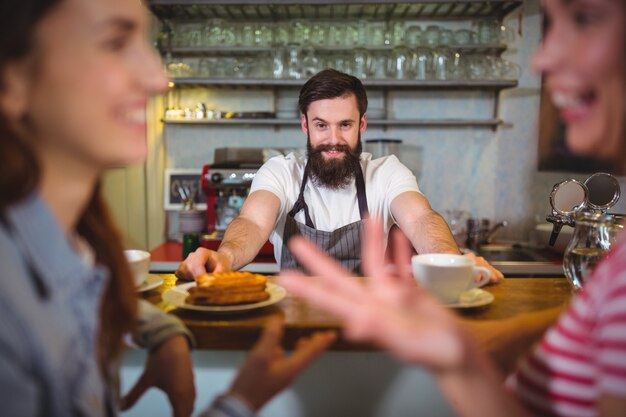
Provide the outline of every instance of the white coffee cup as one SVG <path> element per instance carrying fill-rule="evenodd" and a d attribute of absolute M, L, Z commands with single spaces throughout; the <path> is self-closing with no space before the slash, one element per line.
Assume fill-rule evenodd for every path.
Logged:
<path fill-rule="evenodd" d="M 126 258 L 129 263 L 134 283 L 136 287 L 140 286 L 145 280 L 149 272 L 150 264 L 150 253 L 146 251 L 132 249 L 134 250 L 126 250 L 124 251 Z"/>
<path fill-rule="evenodd" d="M 412 256 L 412 269 L 414 276 L 420 285 L 431 293 L 445 303 L 453 303 L 458 301 L 462 293 L 469 289 L 483 286 L 489 282 L 489 272 L 487 268 L 475 266 L 474 261 L 462 255 L 446 254 L 436 253 L 438 254 L 423 254 Z M 482 274 L 482 277 L 477 281 L 478 277 Z"/>

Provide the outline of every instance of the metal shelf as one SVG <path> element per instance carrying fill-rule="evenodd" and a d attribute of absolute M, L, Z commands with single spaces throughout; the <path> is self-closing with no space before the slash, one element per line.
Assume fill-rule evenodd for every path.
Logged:
<path fill-rule="evenodd" d="M 442 80 L 386 80 L 364 79 L 363 83 L 365 87 L 431 89 L 481 89 L 498 90 L 515 87 L 519 84 L 517 80 L 468 80 L 464 81 Z M 230 86 L 234 87 L 238 86 L 259 87 L 301 87 L 307 79 L 228 79 L 193 77 L 187 78 L 175 78 L 171 80 L 175 85 L 182 86 L 208 86 L 225 87 Z"/>
<path fill-rule="evenodd" d="M 205 56 L 218 55 L 222 56 L 243 55 L 250 55 L 270 52 L 275 49 L 271 47 L 246 47 L 237 46 L 233 47 L 173 47 L 169 49 L 160 51 L 164 56 L 167 52 L 173 56 Z M 461 52 L 490 53 L 500 54 L 506 50 L 507 44 L 466 44 L 464 45 L 449 45 L 448 48 L 452 50 Z M 353 52 L 355 47 L 326 47 L 312 47 L 315 51 L 320 53 L 333 52 Z M 392 46 L 363 46 L 362 48 L 372 52 L 378 52 L 391 51 L 395 48 Z"/>
<path fill-rule="evenodd" d="M 501 19 L 523 4 L 523 0 L 440 0 L 392 2 L 388 1 L 360 0 L 342 0 L 338 1 L 322 0 L 271 0 L 269 5 L 266 0 L 149 0 L 149 6 L 153 13 L 161 19 L 172 19 L 190 21 L 216 18 L 238 20 L 261 20 L 272 21 L 289 19 L 308 18 L 331 20 L 358 19 L 388 20 L 401 19 L 434 19 L 438 20 L 495 17 Z"/>
<path fill-rule="evenodd" d="M 438 127 L 443 128 L 474 127 L 495 128 L 504 122 L 499 119 L 422 119 L 406 120 L 384 119 L 368 119 L 368 126 L 403 127 Z M 300 119 L 223 119 L 209 120 L 187 119 L 173 119 L 171 120 L 163 119 L 162 122 L 168 125 L 209 126 L 235 126 L 240 127 L 244 125 L 257 126 L 261 125 L 270 126 L 300 126 Z"/>

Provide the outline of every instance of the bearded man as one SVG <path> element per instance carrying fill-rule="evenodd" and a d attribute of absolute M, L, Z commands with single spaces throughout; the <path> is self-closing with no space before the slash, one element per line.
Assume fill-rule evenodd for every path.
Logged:
<path fill-rule="evenodd" d="M 179 278 L 190 279 L 208 271 L 225 271 L 239 269 L 252 261 L 268 238 L 274 246 L 275 257 L 281 269 L 301 268 L 286 246 L 292 236 L 299 234 L 306 237 L 343 264 L 345 268 L 358 273 L 361 263 L 361 241 L 362 223 L 369 215 L 383 219 L 387 233 L 395 223 L 410 240 L 417 253 L 460 253 L 452 235 L 443 218 L 435 212 L 419 189 L 414 174 L 393 155 L 375 159 L 369 153 L 362 153 L 361 135 L 367 127 L 367 95 L 359 78 L 330 69 L 320 72 L 307 81 L 300 91 L 299 102 L 302 129 L 307 137 L 307 156 L 290 155 L 271 158 L 258 170 L 239 215 L 227 228 L 222 242 L 217 252 L 202 248 L 188 256 L 176 273 Z M 502 274 L 480 258 L 476 262 L 490 267 L 492 281 L 502 280 Z"/>

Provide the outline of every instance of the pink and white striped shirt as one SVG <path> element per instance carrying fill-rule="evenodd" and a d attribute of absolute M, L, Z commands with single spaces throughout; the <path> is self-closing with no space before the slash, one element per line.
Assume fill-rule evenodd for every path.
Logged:
<path fill-rule="evenodd" d="M 549 415 L 579 417 L 598 416 L 597 402 L 603 393 L 614 395 L 626 398 L 626 236 L 623 236 L 610 253 L 598 266 L 588 279 L 583 288 L 573 299 L 568 309 L 522 362 L 517 372 L 507 381 L 520 399 L 535 415 Z"/>

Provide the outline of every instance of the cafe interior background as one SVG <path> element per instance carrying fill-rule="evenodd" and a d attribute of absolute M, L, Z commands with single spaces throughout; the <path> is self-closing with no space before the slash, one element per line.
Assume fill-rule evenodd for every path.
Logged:
<path fill-rule="evenodd" d="M 384 1 L 277 1 L 205 0 L 189 1 L 153 0 L 147 2 L 154 15 L 154 38 L 173 81 L 170 93 L 152 100 L 147 107 L 149 156 L 145 164 L 112 170 L 105 178 L 104 191 L 130 248 L 152 249 L 169 240 L 180 240 L 178 207 L 166 204 L 167 194 L 176 193 L 166 179 L 173 171 L 200 175 L 203 165 L 213 163 L 217 148 L 265 148 L 269 154 L 290 149 L 304 150 L 306 139 L 300 128 L 297 107 L 298 90 L 312 72 L 334 65 L 362 77 L 369 96 L 369 125 L 362 140 L 401 139 L 395 154 L 415 173 L 420 187 L 434 208 L 449 220 L 451 210 L 462 210 L 473 217 L 509 224 L 498 232 L 497 239 L 526 242 L 550 212 L 549 196 L 554 184 L 569 178 L 584 180 L 589 174 L 581 164 L 570 165 L 566 171 L 540 164 L 539 117 L 541 101 L 541 77 L 529 70 L 529 62 L 542 36 L 542 18 L 538 0 L 394 2 Z M 330 352 L 320 360 L 333 374 L 333 384 L 316 368 L 306 382 L 297 386 L 269 409 L 266 415 L 313 415 L 323 409 L 318 396 L 332 395 L 335 409 L 359 410 L 360 415 L 414 415 L 416 401 L 425 416 L 452 416 L 424 371 L 404 369 L 383 354 Z M 226 387 L 245 352 L 194 352 L 199 408 Z M 165 397 L 151 393 L 126 415 L 168 415 Z M 138 377 L 145 355 L 133 351 L 125 357 L 122 373 L 124 388 Z M 431 56 L 428 71 L 404 64 L 425 54 Z M 334 387 L 353 387 L 355 383 L 359 390 L 338 397 Z M 226 119 L 236 114 L 261 115 L 260 119 Z M 375 64 L 384 58 L 397 66 L 383 69 Z M 623 198 L 611 211 L 625 214 Z M 376 409 L 371 409 L 366 397 L 380 399 Z M 375 386 L 366 382 L 374 374 L 379 381 Z M 364 67 L 367 58 L 373 60 L 370 69 Z M 622 187 L 625 178 L 617 177 Z"/>
<path fill-rule="evenodd" d="M 421 189 L 437 211 L 445 215 L 448 210 L 463 210 L 473 217 L 487 218 L 495 222 L 506 220 L 509 226 L 498 232 L 498 238 L 528 240 L 536 223 L 544 222 L 550 208 L 548 197 L 553 184 L 567 178 L 585 179 L 588 173 L 538 171 L 538 119 L 540 104 L 541 78 L 527 67 L 541 37 L 542 21 L 537 0 L 522 1 L 503 2 L 515 9 L 501 20 L 506 30 L 499 39 L 487 43 L 506 45 L 498 50 L 462 48 L 454 38 L 456 31 L 467 29 L 476 32 L 483 19 L 470 16 L 451 19 L 397 18 L 387 22 L 400 38 L 410 36 L 409 54 L 424 46 L 436 51 L 441 47 L 426 40 L 428 26 L 436 26 L 434 36 L 442 38 L 449 52 L 459 51 L 462 59 L 472 55 L 497 55 L 516 66 L 507 74 L 486 76 L 493 82 L 504 81 L 504 87 L 463 85 L 471 76 L 447 75 L 438 86 L 425 89 L 423 85 L 439 77 L 429 73 L 426 80 L 416 80 L 415 70 L 404 75 L 388 74 L 384 85 L 368 75 L 363 79 L 369 94 L 369 125 L 362 140 L 389 138 L 402 140 L 397 156 L 416 174 Z M 283 149 L 304 149 L 306 140 L 297 122 L 299 116 L 296 108 L 298 89 L 308 77 L 302 68 L 299 80 L 286 73 L 291 44 L 284 46 L 285 82 L 266 83 L 254 81 L 255 74 L 229 75 L 234 59 L 251 56 L 255 67 L 272 59 L 272 48 L 256 48 L 263 51 L 247 56 L 236 51 L 247 47 L 214 47 L 216 40 L 189 37 L 189 32 L 200 28 L 200 36 L 213 24 L 226 27 L 237 37 L 247 28 L 243 19 L 196 19 L 192 9 L 187 8 L 188 17 L 180 19 L 166 4 L 177 2 L 155 0 L 150 5 L 163 19 L 155 18 L 155 43 L 159 43 L 164 61 L 171 74 L 199 79 L 212 78 L 214 82 L 174 85 L 170 94 L 153 100 L 148 107 L 148 130 L 149 156 L 145 165 L 112 170 L 105 179 L 105 192 L 126 238 L 128 247 L 151 249 L 170 239 L 180 238 L 177 226 L 177 210 L 166 210 L 164 203 L 165 173 L 170 169 L 200 172 L 204 164 L 213 163 L 215 148 L 231 147 Z M 217 123 L 207 119 L 200 123 L 163 122 L 166 110 L 188 108 L 193 117 L 200 103 L 204 104 L 205 112 L 273 112 L 278 123 Z M 274 31 L 282 25 L 330 25 L 326 19 L 286 19 L 287 14 L 276 19 L 251 20 L 252 27 L 263 24 L 265 30 Z M 319 70 L 333 62 L 324 52 L 333 49 L 327 37 L 324 45 L 312 45 Z M 228 67 L 221 79 L 197 71 L 220 60 Z M 337 45 L 333 55 L 343 57 L 342 65 L 350 64 L 354 46 Z M 398 14 L 404 5 L 390 2 L 378 2 L 364 7 L 389 7 Z M 359 48 L 375 57 L 378 45 L 371 46 L 372 39 L 367 38 Z M 368 14 L 370 38 L 381 20 Z M 263 16 L 258 7 L 234 4 L 247 2 L 231 2 L 232 10 L 250 8 Z M 357 28 L 365 20 L 356 18 L 337 22 Z M 384 51 L 390 61 L 398 48 L 389 45 Z M 163 22 L 170 24 L 172 30 L 164 41 Z M 300 63 L 310 50 L 300 45 Z M 206 55 L 184 51 L 205 50 Z M 622 212 L 623 201 L 613 211 Z M 386 43 L 395 43 L 391 32 Z M 246 86 L 238 85 L 242 79 L 248 81 Z M 234 51 L 229 57 L 223 49 Z M 422 32 L 413 35 L 418 25 Z M 191 16 L 192 24 L 185 26 Z"/>

